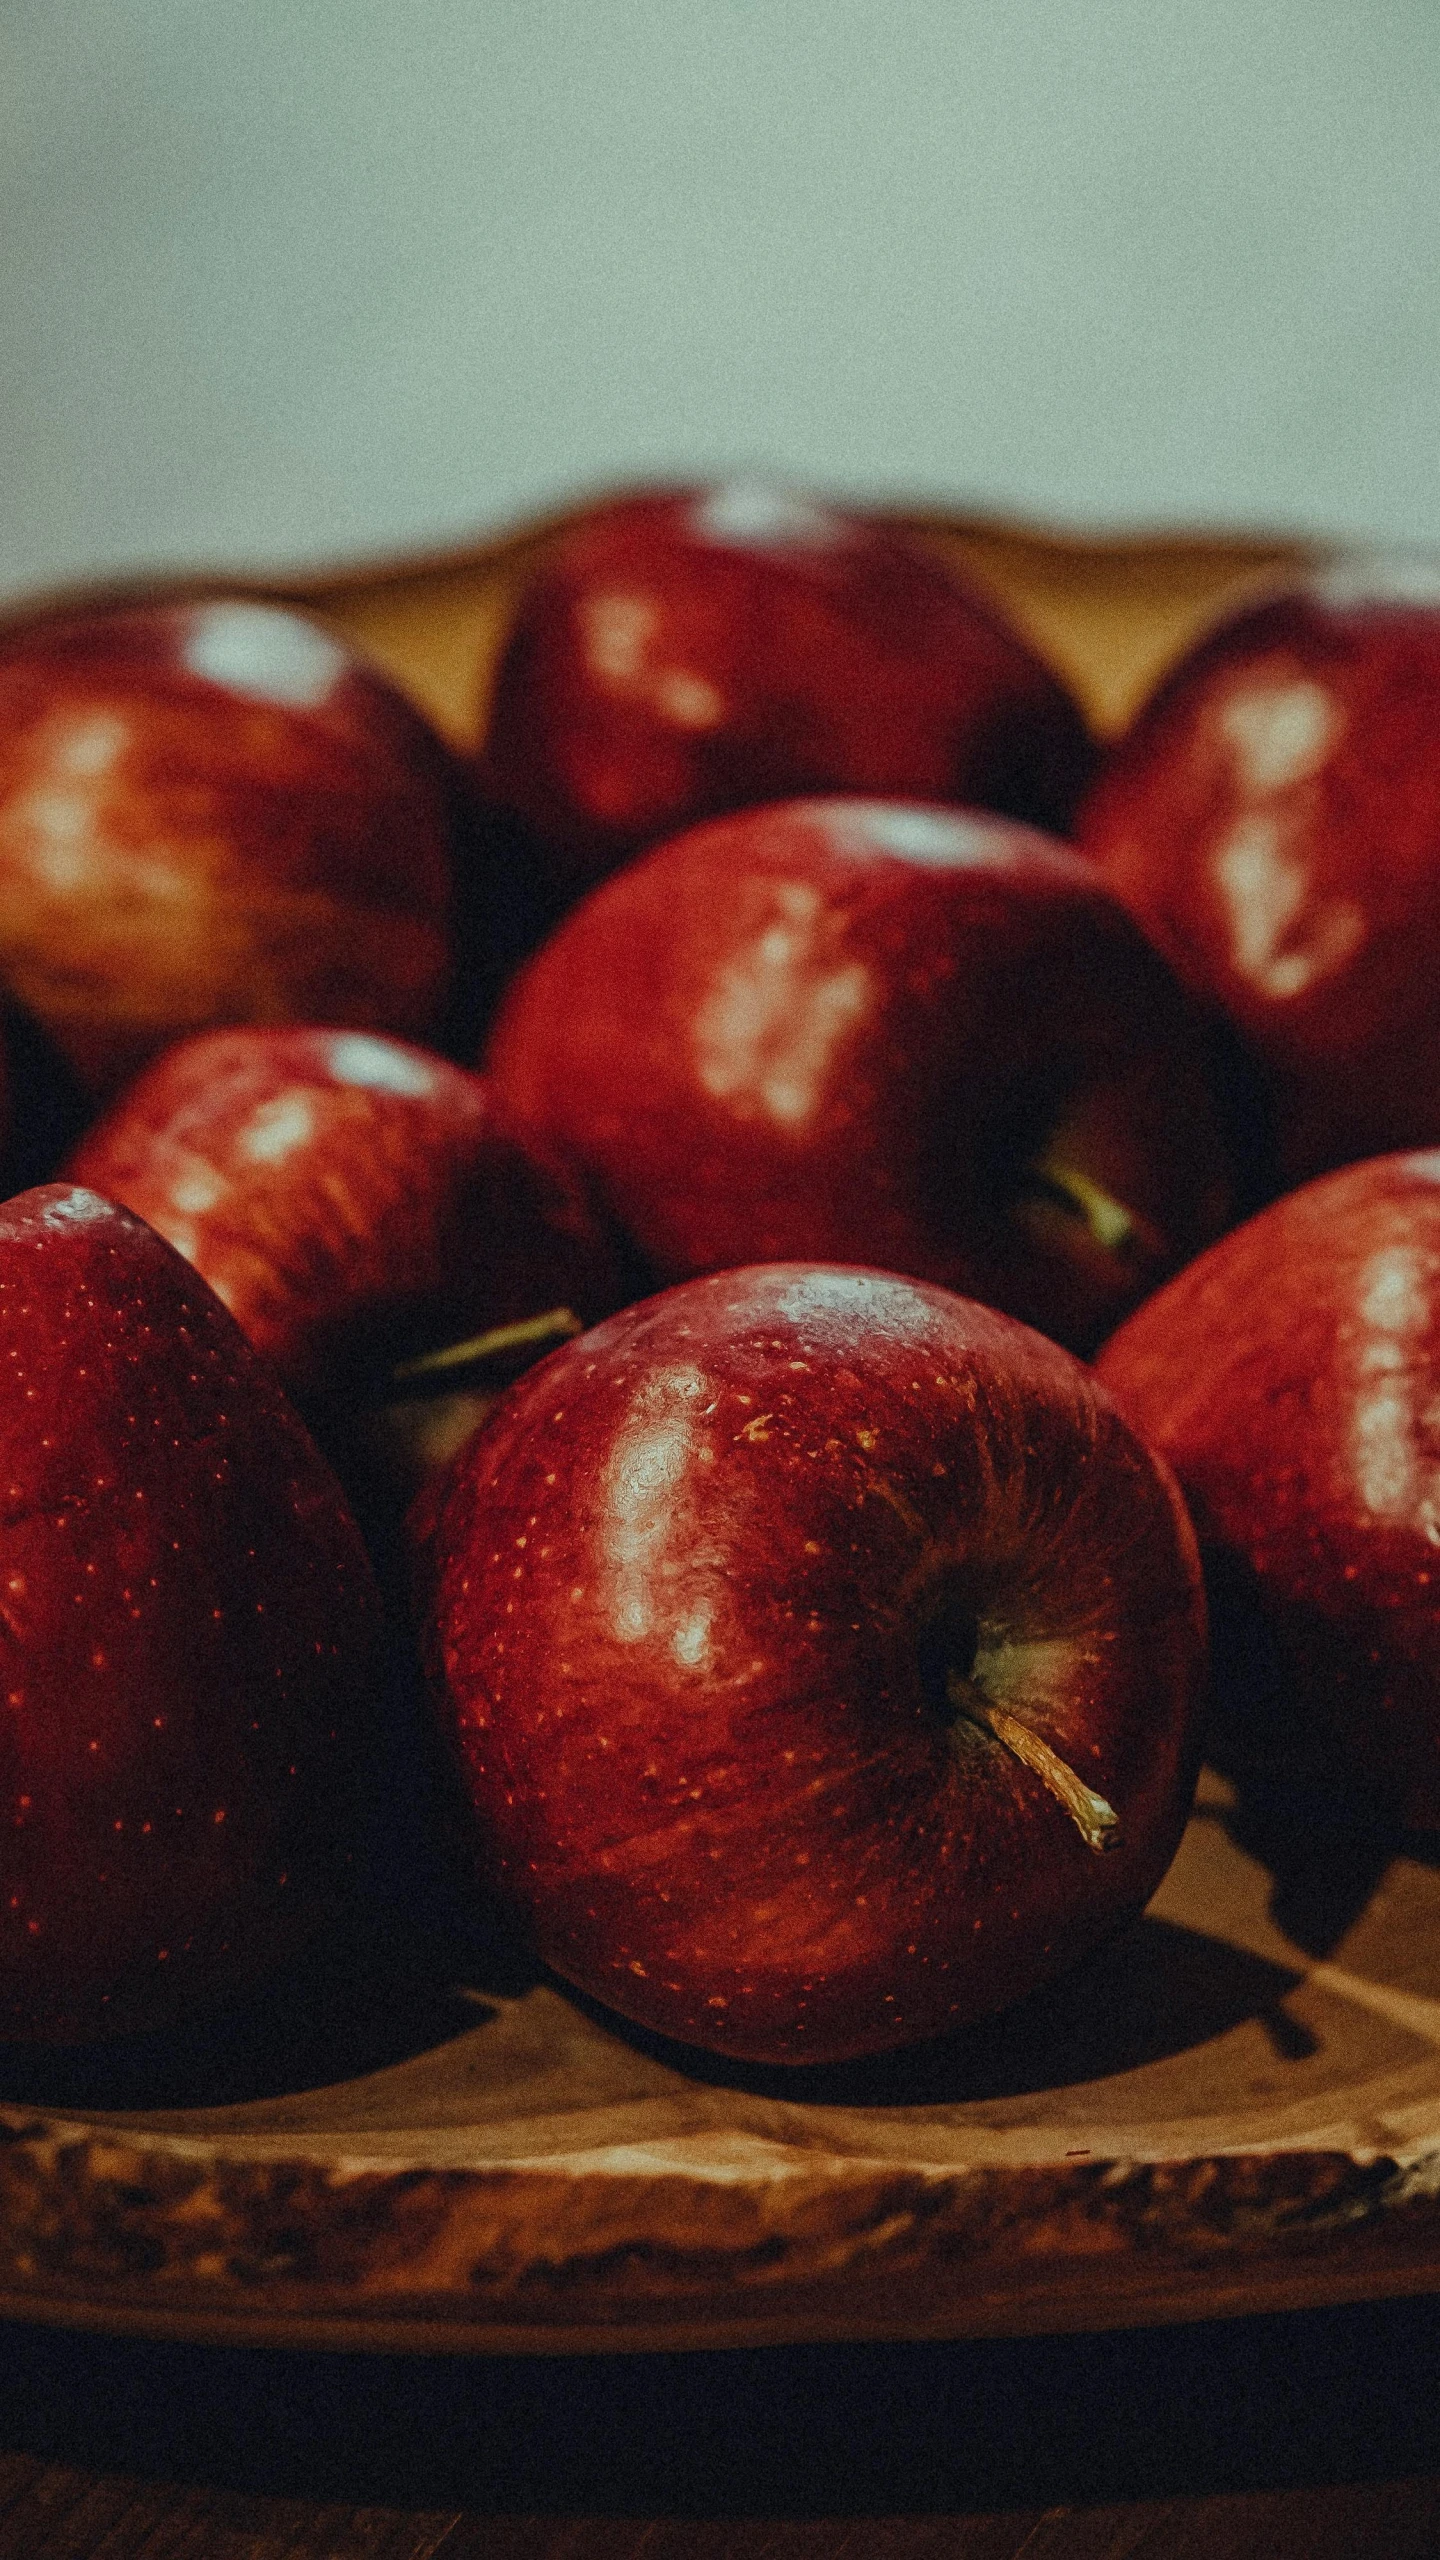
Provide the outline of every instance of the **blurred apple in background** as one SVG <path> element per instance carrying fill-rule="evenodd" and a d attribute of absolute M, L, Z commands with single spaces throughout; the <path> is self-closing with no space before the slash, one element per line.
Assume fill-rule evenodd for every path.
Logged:
<path fill-rule="evenodd" d="M 1413 1825 L 1440 1826 L 1440 1154 L 1396 1154 L 1344 1168 L 1285 1197 L 1217 1244 L 1134 1314 L 1099 1355 L 1098 1373 L 1133 1423 L 1178 1473 L 1210 1564 L 1226 1747 L 1240 1759 L 1313 1783 L 1316 1733 L 1330 1738 L 1328 1781 L 1342 1802 L 1387 1806 Z"/>
<path fill-rule="evenodd" d="M 740 481 L 678 492 L 649 492 L 590 509 L 545 548 L 524 589 L 496 676 L 480 772 L 490 797 L 526 822 L 561 907 L 645 846 L 713 813 L 811 792 L 840 790 L 977 803 L 1063 829 L 1094 759 L 1084 720 L 1063 687 L 991 603 L 897 531 L 770 483 Z"/>
<path fill-rule="evenodd" d="M 486 1062 L 501 1097 L 537 1141 L 572 1156 L 662 1281 L 747 1262 L 799 1258 L 869 1263 L 959 1288 L 1081 1348 L 1094 1344 L 1145 1293 L 1222 1231 L 1237 1210 L 1203 1033 L 1178 986 L 1089 863 L 1039 833 L 984 814 L 854 800 L 797 802 L 714 821 L 658 847 L 590 894 L 513 981 L 498 1015 Z"/>
<path fill-rule="evenodd" d="M 91 1094 L 106 1095 L 164 1044 L 226 1021 L 327 1021 L 421 1036 L 439 1024 L 451 984 L 455 850 L 468 788 L 458 762 L 388 681 L 302 615 L 232 597 L 26 620 L 0 632 L 0 981 L 42 1024 Z"/>
<path fill-rule="evenodd" d="M 1188 986 L 1225 1007 L 1273 1072 L 1280 1162 L 1289 1183 L 1373 1153 L 1440 1140 L 1440 560 L 1358 557 L 1242 608 L 1215 627 L 1168 676 L 1110 759 L 1079 817 L 1079 841 Z"/>
<path fill-rule="evenodd" d="M 1085 1369 L 1051 1342 L 979 1306 L 876 1272 L 784 1265 L 722 1273 L 631 1308 L 560 1351 L 512 1388 L 463 1456 L 431 1534 L 429 1647 L 439 1701 L 474 1812 L 480 1874 L 518 1907 L 547 1963 L 638 2025 L 755 2063 L 835 2062 L 941 2033 L 1020 1997 L 1141 1907 L 1170 1862 L 1190 1805 L 1205 1668 L 1204 1611 L 1194 1539 L 1176 1488 Z"/>
<path fill-rule="evenodd" d="M 364 1862 L 366 1803 L 379 1743 L 377 1603 L 369 1563 L 337 1485 L 272 1375 L 198 1276 L 140 1220 L 81 1189 L 57 1185 L 22 1194 L 0 1208 L 0 1322 L 6 1343 L 0 1427 L 7 1523 L 0 1595 L 0 1790 L 6 1841 L 0 1896 L 0 2038 L 62 2042 L 164 2026 L 198 2003 L 235 1993 L 293 1954 L 353 1889 Z"/>

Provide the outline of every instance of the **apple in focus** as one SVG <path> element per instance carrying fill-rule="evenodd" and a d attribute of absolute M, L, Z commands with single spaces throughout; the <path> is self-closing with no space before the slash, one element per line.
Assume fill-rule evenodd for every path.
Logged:
<path fill-rule="evenodd" d="M 547 545 L 523 589 L 495 678 L 480 769 L 487 793 L 528 827 L 560 907 L 649 844 L 723 810 L 823 791 L 975 802 L 1063 830 L 1094 759 L 1084 720 L 1061 684 L 987 599 L 894 528 L 764 482 L 738 481 L 694 489 L 645 492 L 589 509 Z"/>
<path fill-rule="evenodd" d="M 388 680 L 304 615 L 238 597 L 30 619 L 0 633 L 0 980 L 44 1027 L 92 1095 L 107 1095 L 162 1045 L 217 1023 L 323 1021 L 423 1037 L 440 1021 L 451 982 L 456 836 L 469 787 L 462 766 Z"/>
<path fill-rule="evenodd" d="M 1179 1492 L 1083 1365 L 1030 1329 L 936 1289 L 877 1272 L 786 1264 L 712 1275 L 629 1309 L 554 1354 L 509 1391 L 462 1458 L 430 1534 L 428 1658 L 474 1820 L 480 1872 L 521 1914 L 552 1969 L 635 2024 L 752 2063 L 836 2062 L 942 2034 L 1018 1999 L 1140 1909 L 1172 1859 L 1193 1793 L 1206 1654 L 1199 1560 Z"/>
<path fill-rule="evenodd" d="M 1432 561 L 1383 557 L 1345 560 L 1228 615 L 1172 670 L 1106 764 L 1078 819 L 1079 842 L 1184 981 L 1238 1023 L 1273 1077 L 1280 1161 L 1287 1186 L 1360 1157 L 1440 1141 L 1440 569 Z"/>
<path fill-rule="evenodd" d="M 1178 985 L 1089 863 L 1040 833 L 984 813 L 845 799 L 789 803 L 714 820 L 653 850 L 589 894 L 511 982 L 492 1029 L 486 1069 L 520 1125 L 575 1160 L 662 1282 L 741 1263 L 791 1259 L 862 1262 L 928 1279 L 990 1303 L 1083 1350 L 1239 1214 L 1206 1032 Z"/>
<path fill-rule="evenodd" d="M 1187 1494 L 1211 1575 L 1215 1645 L 1229 1660 L 1226 1749 L 1310 1784 L 1328 1768 L 1327 1784 L 1415 1826 L 1440 1827 L 1440 1153 L 1397 1153 L 1340 1169 L 1284 1197 L 1211 1248 L 1132 1316 L 1100 1353 L 1097 1372 L 1135 1426 L 1172 1466 Z"/>
<path fill-rule="evenodd" d="M 165 2027 L 199 2003 L 237 1993 L 292 1956 L 356 1886 L 359 1830 L 376 1744 L 377 1601 L 368 1560 L 337 1485 L 275 1379 L 201 1280 L 157 1235 L 126 1211 L 79 1188 L 52 1184 L 0 1207 L 0 1450 L 7 1524 L 0 1580 L 0 1796 L 0 2039 L 60 2043 Z"/>

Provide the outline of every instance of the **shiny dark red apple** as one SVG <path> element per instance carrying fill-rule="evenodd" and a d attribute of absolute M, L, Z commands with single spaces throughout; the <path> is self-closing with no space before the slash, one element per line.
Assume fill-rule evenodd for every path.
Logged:
<path fill-rule="evenodd" d="M 1093 759 L 1083 720 L 1064 688 L 987 601 L 892 528 L 765 483 L 734 482 L 678 492 L 647 492 L 591 509 L 551 542 L 524 587 L 496 677 L 481 767 L 488 793 L 528 823 L 558 901 L 567 903 L 644 846 L 716 812 L 803 793 L 834 790 L 975 802 L 1063 828 Z"/>
<path fill-rule="evenodd" d="M 1192 1788 L 1206 1650 L 1198 1557 L 1179 1493 L 1088 1372 L 1051 1342 L 977 1305 L 874 1271 L 782 1265 L 714 1275 L 625 1311 L 536 1367 L 505 1397 L 461 1461 L 431 1538 L 430 1660 L 474 1816 L 482 1871 L 523 1912 L 540 1954 L 564 1977 L 640 2026 L 755 2063 L 834 2062 L 937 2035 L 1018 1998 L 1142 1906 L 1174 1854 Z"/>
<path fill-rule="evenodd" d="M 297 1395 L 374 1386 L 396 1359 L 564 1306 L 587 1318 L 610 1309 L 622 1295 L 611 1256 L 575 1182 L 521 1144 L 483 1077 L 413 1045 L 361 1031 L 248 1027 L 206 1034 L 166 1051 L 136 1079 L 89 1130 L 65 1168 L 71 1178 L 128 1205 L 189 1259 Z"/>
<path fill-rule="evenodd" d="M 1289 1194 L 1214 1246 L 1134 1314 L 1100 1354 L 1098 1373 L 1129 1417 L 1180 1476 L 1211 1563 L 1217 1639 L 1234 1665 L 1233 1747 L 1301 1775 L 1312 1763 L 1311 1734 L 1327 1735 L 1353 1802 L 1385 1805 L 1415 1825 L 1440 1826 L 1440 1153 L 1399 1154 L 1359 1162 Z"/>
<path fill-rule="evenodd" d="M 1080 814 L 1079 838 L 1119 895 L 1193 990 L 1220 1002 L 1266 1061 L 1274 1078 L 1281 1163 L 1290 1183 L 1372 1153 L 1440 1140 L 1440 567 L 1430 561 L 1384 558 L 1347 560 L 1228 616 L 1172 671 L 1114 754 Z"/>
<path fill-rule="evenodd" d="M 20 1195 L 0 1208 L 0 1473 L 6 1521 L 0 1585 L 0 2038 L 63 2042 L 167 2025 L 197 2002 L 236 1992 L 294 1953 L 346 1889 L 375 1737 L 376 1602 L 369 1564 L 338 1487 L 273 1378 L 199 1277 L 139 1219 L 81 1189 L 57 1184 Z"/>
<path fill-rule="evenodd" d="M 234 598 L 30 620 L 0 634 L 0 980 L 43 1025 L 92 1093 L 106 1094 L 166 1042 L 217 1023 L 319 1020 L 422 1036 L 439 1021 L 451 975 L 452 863 L 463 778 L 447 750 L 388 681 L 301 614 Z"/>
<path fill-rule="evenodd" d="M 494 1027 L 487 1067 L 518 1121 L 574 1157 L 662 1280 L 770 1258 L 865 1261 L 962 1289 L 1082 1348 L 1229 1223 L 1234 1200 L 1200 1033 L 1174 980 L 1089 864 L 1038 832 L 980 813 L 842 798 L 742 812 L 675 837 L 592 892 L 513 981 Z"/>

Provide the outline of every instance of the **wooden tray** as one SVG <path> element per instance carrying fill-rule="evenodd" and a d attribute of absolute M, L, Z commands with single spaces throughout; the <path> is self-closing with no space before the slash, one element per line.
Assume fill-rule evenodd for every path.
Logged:
<path fill-rule="evenodd" d="M 563 2351 L 950 2336 L 1095 2327 L 1331 2303 L 1440 2285 L 1440 1879 L 1426 1846 L 1352 1834 L 1210 1773 L 1174 1870 L 1142 1921 L 1069 1980 L 980 2032 L 860 2070 L 784 2075 L 709 2066 L 617 2029 L 553 1988 L 391 1967 L 295 1988 L 287 2015 L 186 2079 L 183 2056 L 103 2109 L 66 2095 L 63 2064 L 0 2103 L 0 2314 L 145 2335 L 387 2349 Z M 1092 546 L 981 524 L 927 522 L 920 530 L 995 586 L 1109 729 L 1223 593 L 1298 556 L 1280 545 L 1145 541 Z M 474 736 L 488 666 L 535 531 L 485 551 L 287 588 L 384 661 L 453 738 Z"/>

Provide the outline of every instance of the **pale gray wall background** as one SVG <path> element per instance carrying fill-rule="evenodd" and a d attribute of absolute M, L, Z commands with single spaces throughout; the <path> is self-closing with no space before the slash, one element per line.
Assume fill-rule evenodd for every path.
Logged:
<path fill-rule="evenodd" d="M 1440 0 L 635 0 L 0 0 L 0 592 L 103 569 L 162 562 L 298 563 L 442 541 L 619 477 L 764 463 L 832 490 L 968 504 L 1081 523 L 1230 522 L 1440 540 Z"/>

